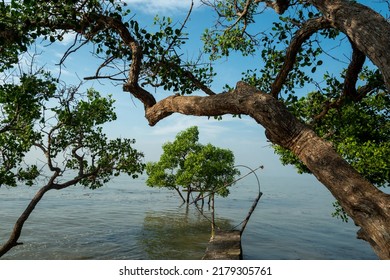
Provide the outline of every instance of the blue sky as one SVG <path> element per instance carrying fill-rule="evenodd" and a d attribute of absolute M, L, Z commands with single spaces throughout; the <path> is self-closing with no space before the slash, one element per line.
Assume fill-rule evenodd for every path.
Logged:
<path fill-rule="evenodd" d="M 93 81 L 85 84 L 86 88 L 92 87 L 104 94 L 113 94 L 113 98 L 117 100 L 115 105 L 119 119 L 106 127 L 107 134 L 111 137 L 118 137 L 135 138 L 137 142 L 135 146 L 145 154 L 145 161 L 157 161 L 161 153 L 161 147 L 164 142 L 172 141 L 177 133 L 194 125 L 199 127 L 201 144 L 211 143 L 216 146 L 232 150 L 236 157 L 236 163 L 248 165 L 254 168 L 260 165 L 265 165 L 264 174 L 271 176 L 297 176 L 295 170 L 291 167 L 282 166 L 266 139 L 263 128 L 250 118 L 244 116 L 242 119 L 225 116 L 221 122 L 205 117 L 192 117 L 175 114 L 165 119 L 151 128 L 144 117 L 143 105 L 128 94 L 123 92 L 120 86 L 115 87 L 108 81 Z M 129 8 L 136 14 L 135 19 L 139 21 L 141 27 L 146 27 L 151 24 L 153 17 L 158 14 L 172 17 L 174 22 L 182 22 L 185 17 L 191 2 L 190 0 L 166 0 L 162 1 L 144 0 L 128 0 Z M 212 88 L 216 92 L 220 92 L 226 83 L 233 85 L 240 80 L 242 72 L 250 66 L 260 67 L 260 59 L 255 57 L 243 58 L 237 54 L 227 59 L 219 62 L 214 66 L 218 73 Z M 201 5 L 199 1 L 195 1 L 194 9 L 186 30 L 190 34 L 185 53 L 189 56 L 197 56 L 201 45 L 200 37 L 203 30 L 211 25 L 216 19 L 210 9 Z M 61 70 L 61 78 L 68 83 L 78 83 L 79 78 L 94 75 L 99 63 L 88 53 L 90 49 L 86 48 L 70 56 Z M 46 48 L 41 46 L 37 48 L 44 50 L 43 60 L 53 73 L 58 73 L 60 69 L 56 65 L 73 39 L 71 35 L 62 42 Z M 261 27 L 267 29 L 272 21 L 276 16 L 272 10 L 265 12 Z M 348 53 L 344 53 L 344 60 L 338 67 L 342 66 L 348 62 Z M 335 46 L 328 46 L 329 52 Z"/>

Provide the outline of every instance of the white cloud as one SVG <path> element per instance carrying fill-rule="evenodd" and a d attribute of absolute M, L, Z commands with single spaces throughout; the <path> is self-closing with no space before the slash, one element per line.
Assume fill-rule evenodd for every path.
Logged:
<path fill-rule="evenodd" d="M 191 5 L 192 0 L 157 0 L 159 1 L 153 0 L 125 0 L 129 5 L 130 9 L 138 9 L 143 11 L 143 12 L 155 15 L 156 14 L 170 12 L 179 12 L 188 11 Z M 199 6 L 201 0 L 193 0 L 195 7 Z"/>
<path fill-rule="evenodd" d="M 236 160 L 236 164 L 244 164 L 254 168 L 260 165 L 266 166 L 268 173 L 275 173 L 281 165 L 265 137 L 263 128 L 250 118 L 245 116 L 241 119 L 228 116 L 224 116 L 222 121 L 219 121 L 205 117 L 197 117 L 175 114 L 158 123 L 156 126 L 143 129 L 140 125 L 136 131 L 132 128 L 134 134 L 137 141 L 136 147 L 145 153 L 145 162 L 152 161 L 158 161 L 162 151 L 162 145 L 167 142 L 173 142 L 177 133 L 185 130 L 192 126 L 198 126 L 199 130 L 199 142 L 203 144 L 210 143 L 215 146 L 233 151 Z"/>
<path fill-rule="evenodd" d="M 197 117 L 187 116 L 176 114 L 162 121 L 153 128 L 152 134 L 158 136 L 174 136 L 179 132 L 187 129 L 192 126 L 198 126 L 201 131 L 200 134 L 204 133 L 209 138 L 213 138 L 224 132 L 228 130 L 228 129 L 225 125 L 229 117 L 224 117 L 224 122 L 218 121 L 212 118 L 208 119 L 207 117 Z"/>
<path fill-rule="evenodd" d="M 63 36 L 63 40 L 58 42 L 62 45 L 66 45 L 65 46 L 72 44 L 70 43 L 74 43 L 76 36 L 77 35 L 76 32 L 73 32 L 72 31 L 65 33 Z"/>

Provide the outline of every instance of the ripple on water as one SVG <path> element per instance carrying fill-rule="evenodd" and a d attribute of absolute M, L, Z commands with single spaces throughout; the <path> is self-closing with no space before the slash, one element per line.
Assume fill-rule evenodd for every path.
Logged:
<path fill-rule="evenodd" d="M 18 246 L 5 255 L 4 259 L 201 259 L 210 236 L 210 223 L 193 207 L 180 206 L 180 200 L 174 192 L 149 188 L 144 185 L 144 181 L 131 181 L 116 179 L 113 184 L 94 191 L 78 187 L 49 192 L 39 204 L 25 225 L 20 241 L 24 242 L 23 246 Z M 373 259 L 377 258 L 366 243 L 355 238 L 357 230 L 353 223 L 345 224 L 331 217 L 333 199 L 326 190 L 313 180 L 292 181 L 281 178 L 261 179 L 263 195 L 243 235 L 243 246 L 244 258 L 251 259 Z M 237 225 L 245 216 L 258 191 L 250 182 L 235 186 L 227 199 L 216 199 L 218 223 L 226 229 Z M 7 238 L 14 223 L 35 192 L 33 188 L 20 188 L 12 189 L 0 188 L 0 243 Z M 210 214 L 205 204 L 205 214 Z"/>

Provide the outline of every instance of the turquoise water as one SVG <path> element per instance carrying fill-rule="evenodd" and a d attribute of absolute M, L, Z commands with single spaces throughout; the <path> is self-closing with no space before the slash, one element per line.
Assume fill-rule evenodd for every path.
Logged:
<path fill-rule="evenodd" d="M 207 219 L 192 205 L 188 207 L 182 205 L 176 193 L 166 190 L 146 188 L 144 179 L 131 180 L 124 176 L 116 179 L 109 185 L 94 191 L 77 187 L 47 193 L 25 225 L 20 240 L 24 245 L 16 247 L 2 258 L 7 259 L 200 259 L 205 251 L 210 234 L 210 225 Z M 289 178 L 260 177 L 261 191 L 264 193 L 245 231 L 242 239 L 244 259 L 378 259 L 366 242 L 356 239 L 356 228 L 351 221 L 347 224 L 331 217 L 333 200 L 328 191 L 313 178 L 308 176 Z M 217 223 L 221 228 L 229 229 L 240 223 L 245 217 L 257 193 L 257 186 L 254 178 L 248 177 L 232 187 L 230 197 L 216 200 Z M 11 230 L 12 226 L 31 198 L 36 190 L 24 188 L 9 189 L 0 187 L 0 243 L 4 242 Z M 202 213 L 209 218 L 210 214 L 206 203 Z"/>

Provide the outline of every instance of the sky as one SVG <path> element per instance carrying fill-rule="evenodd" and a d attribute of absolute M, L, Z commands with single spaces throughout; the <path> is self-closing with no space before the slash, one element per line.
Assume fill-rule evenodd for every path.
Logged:
<path fill-rule="evenodd" d="M 132 138 L 136 139 L 135 147 L 145 154 L 145 161 L 157 161 L 162 152 L 161 145 L 168 141 L 173 141 L 177 133 L 194 125 L 198 126 L 200 134 L 200 142 L 204 144 L 210 143 L 216 146 L 229 149 L 234 152 L 237 164 L 242 164 L 255 168 L 260 165 L 264 165 L 264 176 L 298 176 L 294 168 L 290 166 L 282 166 L 272 149 L 264 134 L 264 129 L 252 119 L 244 116 L 240 119 L 226 116 L 220 121 L 203 117 L 194 117 L 175 114 L 161 121 L 151 128 L 144 116 L 143 105 L 127 93 L 123 92 L 120 86 L 114 86 L 106 81 L 90 81 L 83 86 L 92 87 L 104 94 L 113 94 L 118 119 L 104 128 L 111 138 L 117 137 Z M 146 0 L 127 0 L 129 7 L 135 15 L 135 19 L 139 21 L 140 26 L 145 27 L 151 24 L 154 16 L 158 14 L 172 17 L 174 22 L 181 23 L 184 19 L 190 6 L 191 0 L 166 0 L 160 1 Z M 249 66 L 257 67 L 260 62 L 258 58 L 254 57 L 243 58 L 238 55 L 233 55 L 227 59 L 219 62 L 214 66 L 218 74 L 212 87 L 215 92 L 220 92 L 226 83 L 233 85 L 240 80 L 242 72 Z M 201 5 L 200 1 L 196 0 L 194 4 L 194 8 L 186 30 L 189 34 L 189 41 L 186 52 L 188 56 L 197 56 L 202 46 L 200 39 L 201 33 L 214 22 L 216 18 L 209 8 Z M 98 61 L 91 56 L 87 48 L 69 56 L 61 70 L 61 78 L 68 83 L 76 83 L 84 77 L 93 75 L 98 67 Z M 49 47 L 36 46 L 44 51 L 44 58 L 46 66 L 54 73 L 60 73 L 57 64 L 73 39 L 71 34 L 63 42 L 57 43 Z M 276 15 L 273 11 L 266 11 L 262 27 L 267 29 Z M 346 57 L 346 62 L 342 62 L 340 67 L 348 61 Z M 330 50 L 334 46 L 328 46 Z"/>

